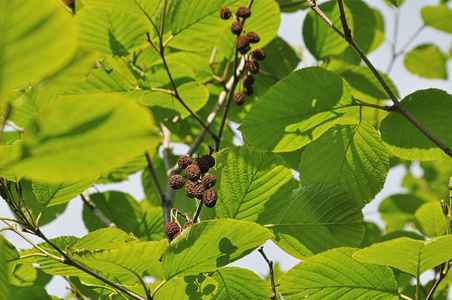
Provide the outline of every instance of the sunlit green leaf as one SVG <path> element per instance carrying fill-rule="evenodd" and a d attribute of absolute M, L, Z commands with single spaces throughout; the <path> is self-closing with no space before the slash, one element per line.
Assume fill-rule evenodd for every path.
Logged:
<path fill-rule="evenodd" d="M 447 220 L 443 213 L 442 209 L 439 201 L 435 201 L 426 203 L 417 209 L 414 215 L 414 223 L 419 231 L 426 236 L 431 238 L 439 236 L 446 234 Z"/>
<path fill-rule="evenodd" d="M 201 300 L 214 299 L 213 296 L 217 292 L 218 284 L 213 277 L 211 277 L 200 275 L 191 275 L 171 279 L 162 286 L 157 291 L 154 298 L 156 300 L 167 300 L 180 299 L 185 297 L 186 299 Z"/>
<path fill-rule="evenodd" d="M 307 15 L 303 24 L 303 39 L 310 53 L 318 60 L 324 59 L 329 57 L 338 55 L 344 51 L 348 46 L 347 42 L 330 27 L 314 10 L 310 10 Z M 326 14 L 333 24 L 341 24 L 339 8 L 336 1 L 329 1 L 318 5 L 325 15 Z M 345 14 L 347 20 L 354 20 L 351 13 L 347 6 L 344 6 Z M 354 30 L 354 26 L 353 22 L 349 22 L 348 24 L 353 33 Z"/>
<path fill-rule="evenodd" d="M 77 196 L 94 184 L 96 180 L 90 179 L 92 180 L 87 180 L 81 181 L 74 183 L 54 185 L 40 183 L 38 182 L 33 182 L 33 191 L 36 195 L 36 199 L 44 206 L 51 206 L 61 204 L 69 201 Z"/>
<path fill-rule="evenodd" d="M 299 169 L 300 175 L 300 180 L 303 185 L 313 183 L 324 182 L 334 184 L 339 186 L 346 191 L 358 202 L 361 207 L 372 200 L 375 196 L 383 187 L 389 167 L 389 159 L 387 151 L 382 142 L 379 133 L 369 124 L 362 122 L 361 124 L 355 125 L 337 125 L 329 130 L 317 140 L 307 146 L 303 153 Z"/>
<path fill-rule="evenodd" d="M 266 150 L 277 152 L 286 152 L 299 149 L 321 136 L 324 132 L 337 123 L 346 112 L 353 100 L 350 94 L 350 87 L 339 77 L 331 72 L 319 67 L 303 68 L 294 72 L 273 86 L 252 108 L 239 128 L 247 144 Z"/>
<path fill-rule="evenodd" d="M 203 219 L 212 218 L 232 218 L 241 220 L 254 221 L 259 220 L 265 222 L 261 214 L 267 209 L 266 207 L 272 202 L 283 202 L 291 196 L 293 174 L 285 164 L 284 160 L 276 154 L 248 147 L 235 147 L 226 149 L 216 154 L 216 166 L 209 172 L 217 177 L 217 185 L 212 188 L 218 193 L 218 201 L 213 209 L 206 208 L 202 210 L 202 215 Z"/>
<path fill-rule="evenodd" d="M 279 3 L 281 10 L 281 12 L 287 13 L 294 12 L 301 9 L 307 9 L 311 7 L 307 1 L 291 0 L 277 0 L 278 4 Z"/>
<path fill-rule="evenodd" d="M 12 274 L 16 266 L 16 262 L 19 258 L 19 254 L 15 246 L 10 243 L 6 238 L 1 235 L 0 236 L 0 276 L 3 280 L 0 280 L 0 284 L 1 290 L 5 289 L 5 291 L 9 291 L 8 277 Z"/>
<path fill-rule="evenodd" d="M 385 0 L 386 2 L 391 4 L 397 7 L 398 7 L 405 1 L 403 0 Z"/>
<path fill-rule="evenodd" d="M 216 220 L 205 221 L 191 226 L 180 234 L 176 239 L 171 242 L 164 255 L 163 260 L 163 266 L 166 280 L 176 276 L 196 274 L 207 272 L 212 272 L 248 254 L 273 236 L 268 230 L 255 223 L 228 219 L 220 219 Z"/>
<path fill-rule="evenodd" d="M 379 207 L 379 211 L 383 220 L 386 224 L 386 231 L 387 233 L 400 230 L 403 230 L 406 223 L 413 220 L 415 211 L 423 204 L 425 203 L 423 200 L 410 194 L 397 194 L 389 197 L 383 200 Z"/>
<path fill-rule="evenodd" d="M 417 47 L 406 54 L 404 62 L 405 66 L 407 70 L 414 74 L 418 74 L 423 77 L 432 78 L 447 79 L 447 72 L 446 68 L 447 60 L 447 56 L 441 52 L 442 51 L 432 44 L 425 44 Z"/>
<path fill-rule="evenodd" d="M 440 5 L 435 7 L 431 6 L 427 6 L 422 8 L 421 14 L 425 24 L 434 28 L 448 33 L 452 33 L 452 25 L 450 21 L 452 17 L 452 11 L 445 3 L 441 3 Z"/>
<path fill-rule="evenodd" d="M 148 150 L 155 149 L 158 145 L 160 138 L 153 130 L 155 125 L 148 111 L 133 101 L 116 95 L 112 94 L 107 98 L 95 94 L 89 97 L 81 95 L 67 96 L 64 100 L 40 113 L 33 126 L 24 137 L 24 147 L 21 160 L 16 163 L 4 166 L 4 168 L 11 168 L 27 177 L 40 181 L 58 183 L 65 182 L 73 182 L 96 176 L 100 173 L 115 169 Z"/>
<path fill-rule="evenodd" d="M 236 267 L 225 267 L 217 270 L 211 277 L 216 280 L 218 284 L 218 289 L 216 294 L 211 298 L 218 300 L 255 299 L 267 299 L 271 293 L 270 286 L 260 277 L 250 270 Z"/>
<path fill-rule="evenodd" d="M 276 236 L 275 243 L 285 251 L 293 256 L 302 259 L 329 249 L 342 246 L 359 246 L 362 240 L 364 232 L 363 217 L 360 207 L 350 196 L 350 195 L 338 187 L 328 184 L 311 184 L 295 190 L 291 199 L 285 201 L 284 207 L 279 204 L 274 204 L 279 206 L 267 209 L 272 212 L 274 219 L 264 226 L 273 232 Z"/>
<path fill-rule="evenodd" d="M 0 10 L 0 49 L 2 49 L 0 60 L 0 94 L 3 94 L 13 88 L 22 88 L 33 81 L 37 81 L 51 74 L 67 62 L 75 52 L 77 37 L 71 15 L 63 9 L 58 2 L 54 1 L 37 0 L 32 2 L 21 0 L 16 1 L 0 0 Z"/>
<path fill-rule="evenodd" d="M 308 298 L 313 299 L 336 300 L 357 299 L 399 299 L 399 295 L 397 289 L 397 284 L 393 273 L 389 267 L 380 266 L 358 262 L 352 258 L 352 254 L 358 249 L 348 248 L 335 249 L 307 258 L 286 273 L 279 281 L 280 291 L 284 299 L 291 300 Z"/>
<path fill-rule="evenodd" d="M 395 155 L 404 159 L 413 160 L 437 160 L 448 159 L 447 155 L 425 136 L 398 112 L 392 112 L 382 121 L 380 129 L 383 141 L 388 149 Z M 410 114 L 438 139 L 450 147 L 452 146 L 452 136 L 449 129 L 452 128 L 452 96 L 444 91 L 437 89 L 429 89 L 427 90 L 419 90 L 405 97 L 401 103 Z"/>
<path fill-rule="evenodd" d="M 452 246 L 452 236 L 444 236 L 433 240 L 425 242 L 404 237 L 376 244 L 358 251 L 353 256 L 353 258 L 362 262 L 390 266 L 414 276 L 419 276 L 426 271 L 435 267 L 448 260 L 452 259 L 452 253 L 450 250 Z"/>
<path fill-rule="evenodd" d="M 86 6 L 76 14 L 76 21 L 79 26 L 80 36 L 80 43 L 84 46 L 101 51 L 102 53 L 123 56 L 127 56 L 135 49 L 148 43 L 146 33 L 152 30 L 151 24 L 143 19 L 119 10 L 112 10 L 96 7 Z"/>

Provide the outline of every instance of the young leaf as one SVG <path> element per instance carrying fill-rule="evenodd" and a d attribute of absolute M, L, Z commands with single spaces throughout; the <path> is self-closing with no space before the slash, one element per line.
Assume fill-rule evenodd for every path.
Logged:
<path fill-rule="evenodd" d="M 397 156 L 409 160 L 439 160 L 450 159 L 445 153 L 426 137 L 405 118 L 397 112 L 391 112 L 382 122 L 380 128 L 382 139 L 388 149 Z M 450 147 L 452 146 L 452 136 L 449 129 L 452 128 L 452 96 L 444 91 L 437 89 L 418 90 L 417 91 L 405 97 L 401 103 L 412 116 L 441 141 Z"/>
<path fill-rule="evenodd" d="M 439 201 L 435 201 L 426 203 L 416 210 L 414 217 L 414 223 L 419 231 L 426 236 L 431 238 L 443 235 L 447 234 L 446 233 L 447 220 L 442 211 L 441 206 Z"/>
<path fill-rule="evenodd" d="M 318 61 L 329 57 L 338 55 L 344 51 L 348 46 L 347 42 L 341 37 L 323 20 L 319 17 L 315 11 L 310 10 L 307 15 L 303 25 L 303 39 L 309 51 Z M 333 24 L 340 24 L 340 12 L 336 1 L 329 1 L 319 5 L 319 8 L 326 14 Z M 347 6 L 344 6 L 346 20 L 353 20 L 351 13 Z M 353 22 L 349 22 L 350 30 L 354 32 Z"/>
<path fill-rule="evenodd" d="M 217 191 L 218 199 L 216 206 L 211 209 L 203 209 L 201 215 L 203 219 L 210 218 L 232 218 L 241 220 L 254 221 L 263 218 L 258 215 L 263 213 L 269 203 L 267 202 L 283 202 L 291 196 L 293 174 L 285 164 L 284 160 L 276 154 L 248 147 L 234 147 L 225 149 L 216 155 L 216 168 L 209 172 L 217 177 L 217 184 L 213 189 Z"/>
<path fill-rule="evenodd" d="M 60 4 L 54 1 L 38 0 L 31 2 L 23 0 L 18 1 L 0 0 L 0 28 L 2 28 L 0 35 L 0 48 L 2 52 L 0 59 L 0 94 L 3 94 L 13 88 L 22 88 L 33 81 L 37 81 L 51 74 L 67 62 L 73 55 L 76 49 L 76 34 L 75 27 L 70 14 L 61 8 Z M 0 104 L 0 108 L 4 105 Z"/>
<path fill-rule="evenodd" d="M 452 259 L 452 253 L 450 250 L 452 246 L 452 236 L 442 236 L 430 241 L 425 242 L 404 237 L 376 244 L 358 251 L 352 257 L 361 262 L 390 266 L 417 277 L 426 271 L 435 267 L 448 260 Z"/>
<path fill-rule="evenodd" d="M 448 33 L 452 33 L 452 25 L 450 21 L 452 17 L 452 11 L 445 3 L 441 3 L 441 4 L 435 7 L 431 6 L 427 6 L 422 9 L 421 14 L 425 24 L 426 25 L 434 28 Z"/>
<path fill-rule="evenodd" d="M 369 124 L 363 122 L 357 125 L 337 125 L 329 130 L 318 139 L 309 145 L 307 147 L 303 153 L 299 169 L 300 175 L 300 180 L 303 185 L 314 183 L 324 182 L 334 184 L 339 186 L 346 191 L 358 202 L 361 207 L 370 202 L 383 187 L 389 167 L 389 157 L 378 132 Z"/>
<path fill-rule="evenodd" d="M 348 248 L 340 248 L 327 251 L 312 257 L 307 258 L 286 273 L 279 281 L 281 295 L 287 300 L 294 300 L 303 299 L 307 297 L 314 299 L 334 300 L 341 299 L 399 299 L 399 294 L 397 290 L 397 284 L 392 270 L 388 267 L 374 265 L 365 263 L 361 263 L 353 259 L 352 254 L 358 249 Z"/>
<path fill-rule="evenodd" d="M 271 286 L 260 277 L 250 270 L 236 267 L 225 267 L 217 270 L 211 277 L 218 283 L 218 289 L 216 294 L 210 299 L 215 300 L 255 299 L 267 299 L 271 293 Z"/>
<path fill-rule="evenodd" d="M 299 149 L 321 136 L 328 129 L 339 122 L 341 117 L 345 114 L 353 100 L 348 86 L 338 75 L 319 67 L 311 67 L 296 71 L 274 85 L 253 107 L 247 115 L 239 129 L 242 133 L 247 144 L 266 150 L 277 152 L 287 152 Z"/>
<path fill-rule="evenodd" d="M 163 257 L 163 265 L 166 280 L 173 278 L 171 277 L 203 273 L 206 272 L 212 272 L 248 254 L 273 236 L 268 230 L 255 223 L 228 219 L 219 219 L 215 220 L 205 221 L 191 226 L 185 230 L 174 240 L 170 244 Z"/>
<path fill-rule="evenodd" d="M 447 79 L 447 72 L 446 68 L 447 62 L 447 56 L 439 49 L 435 46 L 431 44 L 425 44 L 417 47 L 406 54 L 404 62 L 405 66 L 407 70 L 414 74 L 418 74 L 423 77 L 432 78 Z"/>
<path fill-rule="evenodd" d="M 68 202 L 83 192 L 95 183 L 97 179 L 88 179 L 90 180 L 85 180 L 74 183 L 62 184 L 54 185 L 41 183 L 37 182 L 33 182 L 32 187 L 33 187 L 33 191 L 36 196 L 37 201 L 45 207 L 56 205 Z"/>
<path fill-rule="evenodd" d="M 147 110 L 129 99 L 111 94 L 108 98 L 98 95 L 92 95 L 88 97 L 81 95 L 68 96 L 64 100 L 40 113 L 33 127 L 29 128 L 28 134 L 24 136 L 24 146 L 22 159 L 10 167 L 15 171 L 39 181 L 52 183 L 73 182 L 98 176 L 100 173 L 112 170 L 124 164 L 137 156 L 158 146 L 160 138 L 153 130 L 155 125 L 151 116 Z"/>
<path fill-rule="evenodd" d="M 351 198 L 349 194 L 338 187 L 328 184 L 311 184 L 295 190 L 291 199 L 285 202 L 285 206 L 277 209 L 268 208 L 274 216 L 273 222 L 263 225 L 271 230 L 276 236 L 275 243 L 288 253 L 298 258 L 303 259 L 308 256 L 333 248 L 343 246 L 359 246 L 362 240 L 364 232 L 363 217 L 361 210 L 358 204 Z"/>
<path fill-rule="evenodd" d="M 215 295 L 218 289 L 218 284 L 213 277 L 211 277 L 200 275 L 191 275 L 171 279 L 158 289 L 155 294 L 153 299 L 158 300 L 169 300 L 186 298 L 187 299 L 195 299 L 199 300 L 216 299 L 211 297 Z"/>

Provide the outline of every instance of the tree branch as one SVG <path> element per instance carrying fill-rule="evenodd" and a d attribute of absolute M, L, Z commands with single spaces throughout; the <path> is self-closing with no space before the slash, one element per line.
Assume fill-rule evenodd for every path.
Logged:
<path fill-rule="evenodd" d="M 346 38 L 344 34 L 328 19 L 318 7 L 313 0 L 307 0 L 313 10 L 334 30 L 345 40 L 349 43 L 349 44 L 361 58 L 377 79 L 387 94 L 394 104 L 396 110 L 401 114 L 411 123 L 423 134 L 443 151 L 448 156 L 452 157 L 452 150 L 437 138 L 431 133 L 421 124 L 402 106 L 397 98 L 379 73 L 367 57 L 355 42 L 352 37 Z M 342 9 L 340 14 L 344 14 L 343 9 Z"/>
<path fill-rule="evenodd" d="M 433 295 L 438 286 L 442 280 L 443 280 L 447 273 L 443 273 L 445 263 L 441 264 L 439 276 L 438 278 L 432 287 L 427 297 L 426 296 L 426 300 L 429 300 L 433 298 Z"/>
<path fill-rule="evenodd" d="M 275 284 L 274 280 L 273 265 L 273 261 L 270 261 L 267 257 L 263 250 L 264 246 L 261 246 L 258 250 L 263 257 L 267 263 L 269 267 L 270 276 L 271 282 L 272 294 L 270 295 L 270 299 L 275 300 L 277 299 L 276 292 Z"/>

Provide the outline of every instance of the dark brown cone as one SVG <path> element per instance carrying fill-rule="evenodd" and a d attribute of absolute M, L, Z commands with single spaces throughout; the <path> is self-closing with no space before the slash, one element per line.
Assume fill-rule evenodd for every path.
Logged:
<path fill-rule="evenodd" d="M 245 18 L 243 19 L 250 17 L 251 13 L 250 9 L 248 7 L 242 6 L 243 7 L 239 7 L 236 13 L 237 16 L 241 18 Z"/>
<path fill-rule="evenodd" d="M 217 195 L 215 191 L 209 189 L 205 191 L 202 199 L 205 206 L 206 205 L 207 207 L 211 207 L 215 206 L 217 199 Z"/>
<path fill-rule="evenodd" d="M 249 38 L 249 42 L 252 43 L 258 43 L 260 40 L 260 38 L 258 34 L 254 32 L 249 32 L 245 35 Z"/>
<path fill-rule="evenodd" d="M 235 21 L 231 26 L 231 32 L 237 35 L 240 35 L 243 29 L 243 26 L 241 22 L 237 21 Z"/>
<path fill-rule="evenodd" d="M 165 227 L 165 232 L 168 237 L 168 238 L 170 241 L 174 239 L 176 235 L 177 234 L 181 232 L 181 228 L 179 224 L 177 222 L 171 221 L 167 223 Z"/>
<path fill-rule="evenodd" d="M 195 198 L 195 190 L 194 190 L 197 183 L 192 181 L 188 181 L 185 187 L 185 190 L 187 197 L 191 198 Z"/>
<path fill-rule="evenodd" d="M 191 220 L 190 220 L 186 222 L 183 227 L 182 230 L 184 230 L 193 225 L 195 223 Z"/>
<path fill-rule="evenodd" d="M 255 80 L 254 76 L 250 75 L 246 75 L 245 77 L 244 75 L 243 82 L 243 86 L 246 87 L 252 87 L 255 81 Z"/>
<path fill-rule="evenodd" d="M 236 46 L 239 51 L 242 49 L 245 49 L 249 47 L 249 38 L 246 36 L 239 36 L 236 41 Z"/>
<path fill-rule="evenodd" d="M 253 58 L 260 61 L 265 59 L 265 54 L 264 50 L 260 49 L 255 49 L 252 53 Z"/>
<path fill-rule="evenodd" d="M 202 179 L 202 183 L 206 188 L 210 188 L 214 186 L 216 183 L 216 177 L 214 175 L 208 174 L 209 175 L 205 175 Z"/>
<path fill-rule="evenodd" d="M 248 44 L 246 47 L 238 49 L 239 53 L 243 55 L 247 54 L 251 49 L 251 46 Z"/>
<path fill-rule="evenodd" d="M 259 71 L 259 63 L 255 60 L 249 60 L 246 64 L 247 69 L 253 74 L 257 74 Z"/>
<path fill-rule="evenodd" d="M 238 106 L 239 104 L 239 106 L 243 104 L 245 100 L 245 97 L 243 93 L 239 92 L 234 95 L 234 101 Z"/>
<path fill-rule="evenodd" d="M 203 194 L 204 194 L 207 188 L 202 184 L 197 184 L 194 189 L 194 193 L 196 198 L 200 200 L 203 198 Z"/>
<path fill-rule="evenodd" d="M 229 19 L 231 17 L 232 13 L 230 9 L 226 7 L 223 7 L 220 11 L 220 17 L 225 20 Z"/>
<path fill-rule="evenodd" d="M 251 96 L 252 95 L 254 91 L 253 87 L 249 86 L 251 87 L 244 87 L 243 90 L 244 94 L 248 96 Z"/>
<path fill-rule="evenodd" d="M 208 172 L 209 170 L 209 163 L 202 157 L 200 158 L 195 158 L 193 161 L 193 165 L 194 165 L 198 166 L 202 174 L 204 174 Z"/>
<path fill-rule="evenodd" d="M 197 182 L 200 178 L 201 174 L 201 171 L 199 167 L 193 164 L 187 167 L 185 172 L 185 176 L 191 181 Z"/>
<path fill-rule="evenodd" d="M 211 167 L 215 166 L 215 158 L 209 154 L 206 154 L 201 157 L 204 158 L 207 162 L 209 166 L 209 168 L 213 168 Z"/>
<path fill-rule="evenodd" d="M 182 176 L 178 174 L 174 175 L 169 179 L 169 185 L 172 189 L 177 190 L 183 187 L 185 183 L 185 178 Z"/>
<path fill-rule="evenodd" d="M 186 169 L 191 163 L 192 165 L 192 160 L 190 156 L 186 155 L 179 157 L 177 163 L 180 169 Z"/>

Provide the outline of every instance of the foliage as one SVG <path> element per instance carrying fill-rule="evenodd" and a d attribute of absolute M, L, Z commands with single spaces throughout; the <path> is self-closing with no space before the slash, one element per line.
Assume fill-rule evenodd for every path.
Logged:
<path fill-rule="evenodd" d="M 162 0 L 116 0 L 16 1 L 0 0 L 0 194 L 15 217 L 0 216 L 4 229 L 13 232 L 31 244 L 30 249 L 20 249 L 0 235 L 0 299 L 57 299 L 44 289 L 53 276 L 63 276 L 70 286 L 67 297 L 82 299 L 297 299 L 308 297 L 314 299 L 445 299 L 452 283 L 451 218 L 452 185 L 451 138 L 452 95 L 437 88 L 413 91 L 401 97 L 389 75 L 394 61 L 402 57 L 407 71 L 425 78 L 447 79 L 447 61 L 451 56 L 432 43 L 409 46 L 424 28 L 452 34 L 448 1 L 422 8 L 419 14 L 424 24 L 400 50 L 395 45 L 387 73 L 377 70 L 366 57 L 389 39 L 385 35 L 385 21 L 380 11 L 361 0 L 315 2 L 286 0 Z M 267 282 L 250 270 L 229 266 L 269 240 L 302 262 L 283 273 L 259 250 L 271 270 Z M 41 226 L 55 220 L 79 194 L 84 202 L 83 220 L 89 233 L 81 238 L 67 235 L 49 239 Z M 378 207 L 385 225 L 364 222 L 363 209 L 382 190 L 390 169 L 397 167 L 408 170 L 402 184 L 408 192 L 385 198 Z M 281 12 L 290 13 L 305 10 L 302 33 L 305 48 L 300 52 L 277 36 Z M 140 171 L 145 198 L 140 200 L 119 191 L 89 193 L 92 185 L 119 182 Z M 189 146 L 185 154 L 196 159 L 184 172 L 171 142 Z M 244 27 L 245 46 L 229 31 L 234 18 Z M 238 124 L 245 145 L 234 145 L 233 121 Z M 405 1 L 385 1 L 393 11 L 404 11 Z M 414 161 L 419 161 L 424 175 L 417 179 L 410 171 Z M 213 155 L 215 163 L 202 172 L 204 155 Z M 431 269 L 435 276 L 425 285 L 419 277 Z M 315 66 L 307 67 L 306 50 L 313 56 Z M 206 170 L 217 182 L 204 183 Z M 242 77 L 253 73 L 255 83 L 246 82 Z M 251 11 L 251 16 L 236 14 L 239 8 Z M 234 16 L 228 19 L 224 10 L 227 6 Z M 38 244 L 28 238 L 29 234 L 42 240 Z M 243 106 L 239 103 L 237 94 L 246 97 Z M 254 31 L 259 37 L 250 46 Z"/>

